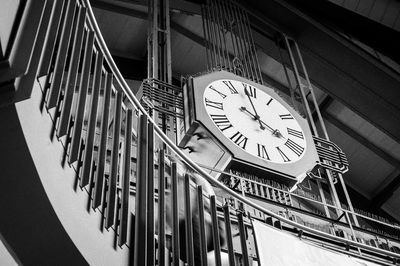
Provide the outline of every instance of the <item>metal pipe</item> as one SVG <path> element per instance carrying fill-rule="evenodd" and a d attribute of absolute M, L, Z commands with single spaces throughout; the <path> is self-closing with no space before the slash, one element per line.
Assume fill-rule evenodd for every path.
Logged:
<path fill-rule="evenodd" d="M 324 121 L 322 117 L 321 113 L 319 109 L 319 105 L 316 99 L 316 98 L 311 82 L 310 82 L 307 70 L 305 67 L 299 48 L 296 41 L 293 40 L 294 44 L 295 45 L 299 60 L 303 70 L 304 75 L 308 85 L 308 88 L 310 91 L 314 105 L 323 133 L 325 139 L 329 140 L 329 138 Z"/>
<path fill-rule="evenodd" d="M 250 38 L 250 42 L 252 46 L 255 60 L 254 63 L 256 64 L 256 68 L 257 74 L 259 78 L 259 83 L 262 84 L 263 84 L 263 80 L 262 76 L 261 69 L 258 58 L 256 49 L 255 44 L 252 33 L 250 21 L 247 12 L 243 10 L 243 12 L 245 16 L 245 20 L 247 23 L 247 32 Z"/>
<path fill-rule="evenodd" d="M 200 238 L 199 236 L 200 247 L 200 251 L 201 265 L 203 266 L 207 266 L 208 263 L 207 258 L 207 244 L 206 239 L 205 222 L 204 213 L 203 192 L 202 187 L 200 184 L 197 188 L 197 198 L 199 217 L 199 232 Z"/>
<path fill-rule="evenodd" d="M 247 37 L 244 21 L 243 22 L 244 19 L 243 15 L 241 11 L 242 11 L 239 7 L 235 7 L 237 8 L 237 14 L 239 23 L 239 27 L 241 32 L 245 54 L 243 55 L 246 57 L 246 61 L 248 65 L 250 80 L 255 81 L 256 81 L 256 78 L 254 77 L 254 73 L 253 66 L 254 68 L 254 63 L 251 57 L 250 58 L 251 51 L 249 41 Z"/>
<path fill-rule="evenodd" d="M 191 206 L 190 193 L 190 178 L 189 174 L 185 174 L 184 185 L 184 189 L 185 211 L 185 219 L 186 251 L 186 261 L 187 265 L 192 266 L 194 266 L 194 258 L 193 237 L 192 216 Z"/>
<path fill-rule="evenodd" d="M 176 162 L 173 162 L 171 167 L 172 169 L 171 173 L 172 185 L 171 189 L 172 195 L 172 247 L 172 251 L 173 265 L 178 266 L 179 266 L 180 256 L 179 225 L 179 214 L 178 209 L 179 211 L 178 196 L 178 185 L 177 166 Z"/>
<path fill-rule="evenodd" d="M 243 213 L 241 212 L 240 211 L 237 215 L 239 231 L 240 241 L 242 254 L 243 264 L 245 266 L 249 266 L 249 262 L 248 255 L 246 239 L 246 230 L 243 219 Z"/>
<path fill-rule="evenodd" d="M 213 241 L 215 260 L 215 265 L 217 266 L 221 266 L 221 250 L 220 246 L 219 227 L 219 223 L 216 210 L 216 204 L 215 195 L 211 195 L 210 198 L 210 204 L 212 224 Z"/>
<path fill-rule="evenodd" d="M 147 149 L 147 191 L 147 238 L 146 236 L 147 242 L 147 249 L 146 247 L 147 254 L 146 258 L 147 260 L 146 265 L 151 266 L 155 264 L 155 246 L 154 231 L 155 233 L 154 224 L 154 125 L 149 122 L 148 127 L 147 142 L 148 140 Z"/>
<path fill-rule="evenodd" d="M 308 120 L 308 121 L 311 126 L 313 134 L 318 137 L 318 132 L 315 125 L 309 105 L 307 99 L 306 95 L 305 95 L 300 76 L 296 64 L 293 53 L 292 52 L 290 44 L 289 39 L 286 35 L 284 35 L 285 41 L 289 54 L 295 75 L 296 80 L 298 84 L 301 94 L 304 106 L 306 107 L 306 113 Z"/>
<path fill-rule="evenodd" d="M 147 161 L 148 157 L 147 153 L 148 137 L 148 118 L 145 113 L 140 115 L 139 122 L 139 130 L 137 148 L 137 172 L 136 181 L 135 218 L 135 222 L 134 261 L 134 266 L 139 266 L 146 265 L 146 250 L 147 244 L 146 240 L 147 236 L 146 234 L 147 230 L 147 182 Z M 126 144 L 131 139 L 131 135 L 125 141 Z M 127 153 L 130 149 L 127 146 Z"/>
<path fill-rule="evenodd" d="M 159 178 L 158 179 L 158 265 L 165 265 L 165 247 L 166 249 L 165 240 L 165 164 L 165 153 L 163 149 L 159 150 L 158 170 L 158 174 Z"/>
<path fill-rule="evenodd" d="M 123 173 L 121 177 L 121 184 L 122 188 L 121 195 L 121 208 L 119 228 L 118 233 L 119 231 L 118 245 L 121 246 L 127 243 L 128 225 L 128 219 L 130 211 L 129 208 L 129 190 L 130 186 L 131 166 L 131 157 L 132 135 L 132 120 L 133 114 L 132 109 L 128 109 L 126 117 L 125 140 L 125 151 Z M 140 229 L 143 229 L 143 224 L 141 224 L 143 221 L 143 212 L 142 212 L 145 207 L 137 213 L 137 220 L 140 224 L 138 225 Z M 140 176 L 142 184 L 138 184 L 138 189 L 143 189 L 143 185 L 145 185 L 144 180 L 147 176 Z M 138 200 L 142 204 L 141 192 L 137 192 Z M 142 234 L 140 233 L 139 237 L 142 237 Z M 136 235 L 138 235 L 137 231 L 136 229 Z M 137 241 L 135 244 L 135 249 L 136 247 Z M 140 254 L 139 252 L 134 254 Z"/>
<path fill-rule="evenodd" d="M 232 234 L 231 223 L 230 214 L 229 205 L 226 204 L 223 208 L 225 225 L 228 251 L 229 265 L 231 266 L 235 266 L 234 254 L 233 245 L 232 238 L 233 240 Z"/>
<path fill-rule="evenodd" d="M 206 63 L 207 71 L 210 71 L 210 65 L 211 59 L 210 61 L 209 46 L 209 39 L 208 39 L 206 31 L 207 31 L 205 23 L 205 16 L 204 5 L 201 5 L 201 15 L 203 30 L 204 41 L 204 45 L 206 52 Z"/>
<path fill-rule="evenodd" d="M 117 176 L 120 168 L 118 163 L 119 159 L 119 151 L 121 128 L 121 123 L 122 101 L 122 93 L 116 90 L 114 104 L 113 132 L 111 152 L 111 160 L 109 182 L 109 186 L 107 199 L 106 220 L 106 229 L 114 225 L 116 208 L 117 188 Z M 122 165 L 122 158 L 121 163 Z"/>

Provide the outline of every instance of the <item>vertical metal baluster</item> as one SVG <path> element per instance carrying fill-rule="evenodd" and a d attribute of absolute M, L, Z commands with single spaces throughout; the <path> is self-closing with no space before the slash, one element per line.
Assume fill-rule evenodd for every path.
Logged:
<path fill-rule="evenodd" d="M 199 216 L 199 228 L 200 240 L 199 238 L 200 244 L 200 249 L 201 265 L 206 266 L 207 266 L 208 263 L 207 258 L 207 244 L 206 239 L 205 222 L 204 213 L 203 192 L 202 187 L 201 185 L 197 187 L 197 197 Z"/>
<path fill-rule="evenodd" d="M 126 117 L 125 138 L 125 150 L 124 165 L 123 174 L 121 180 L 122 191 L 121 194 L 121 210 L 119 228 L 118 233 L 119 231 L 119 238 L 118 245 L 120 246 L 124 245 L 127 241 L 128 218 L 129 216 L 129 190 L 130 186 L 131 166 L 132 127 L 132 110 L 128 108 Z M 145 176 L 141 177 L 145 179 Z M 139 257 L 138 255 L 134 258 Z M 138 252 L 134 254 L 139 254 Z M 147 118 L 146 121 L 147 124 Z M 142 213 L 139 214 L 142 215 Z"/>
<path fill-rule="evenodd" d="M 95 76 L 93 82 L 92 92 L 92 96 L 90 108 L 89 121 L 86 139 L 85 143 L 85 147 L 84 160 L 82 174 L 80 185 L 82 187 L 86 186 L 89 182 L 90 175 L 92 163 L 93 149 L 95 137 L 96 127 L 96 121 L 98 105 L 99 93 L 100 91 L 102 72 L 103 56 L 99 51 L 99 57 L 96 63 L 95 72 Z"/>
<path fill-rule="evenodd" d="M 217 63 L 216 58 L 216 53 L 213 39 L 212 35 L 211 26 L 211 22 L 209 16 L 209 6 L 204 6 L 204 11 L 206 27 L 207 27 L 208 39 L 210 55 L 211 59 L 210 64 L 210 70 L 211 70 L 216 67 Z"/>
<path fill-rule="evenodd" d="M 159 161 L 158 172 L 159 176 L 158 185 L 158 242 L 158 265 L 165 266 L 165 164 L 164 151 L 162 148 L 159 153 Z"/>
<path fill-rule="evenodd" d="M 69 70 L 65 87 L 65 92 L 61 111 L 59 123 L 57 131 L 58 137 L 62 137 L 67 133 L 68 127 L 70 121 L 71 107 L 76 86 L 76 82 L 78 74 L 79 63 L 81 56 L 81 51 L 84 33 L 84 25 L 86 13 L 86 8 L 79 8 L 78 15 L 77 14 L 78 20 L 76 30 L 74 36 L 73 45 L 71 55 Z"/>
<path fill-rule="evenodd" d="M 236 48 L 233 34 L 232 30 L 232 26 L 231 21 L 232 23 L 232 17 L 231 17 L 227 7 L 228 3 L 227 2 L 229 1 L 221 1 L 222 8 L 224 13 L 226 17 L 225 19 L 230 19 L 226 22 L 229 23 L 229 28 L 233 52 L 233 53 L 234 58 L 238 57 L 237 56 Z M 234 72 L 235 67 L 233 61 L 231 63 L 229 51 L 228 49 L 229 63 L 231 67 L 231 72 Z"/>
<path fill-rule="evenodd" d="M 76 1 L 69 1 L 66 15 L 62 30 L 61 37 L 57 53 L 57 58 L 55 64 L 52 82 L 51 81 L 49 97 L 47 103 L 47 108 L 52 108 L 56 106 L 59 96 L 62 83 L 62 79 L 63 79 L 67 56 L 69 43 L 71 38 L 71 34 L 73 26 L 72 27 L 75 11 Z"/>
<path fill-rule="evenodd" d="M 190 266 L 194 265 L 194 254 L 193 243 L 193 239 L 192 214 L 191 210 L 190 191 L 190 178 L 189 174 L 185 174 L 184 181 L 184 189 L 185 195 L 184 193 L 185 207 L 185 220 L 186 242 L 186 260 L 188 265 Z"/>
<path fill-rule="evenodd" d="M 240 238 L 240 242 L 242 251 L 243 265 L 248 266 L 249 266 L 249 262 L 248 255 L 246 238 L 245 227 L 243 219 L 243 213 L 241 212 L 237 213 L 238 223 Z"/>
<path fill-rule="evenodd" d="M 106 84 L 104 88 L 104 97 L 102 118 L 100 136 L 100 143 L 97 160 L 97 169 L 95 177 L 95 184 L 92 207 L 96 208 L 100 206 L 103 198 L 104 174 L 105 169 L 107 148 L 109 116 L 112 87 L 113 73 L 106 73 Z"/>
<path fill-rule="evenodd" d="M 245 26 L 245 18 L 243 15 L 242 9 L 238 7 L 238 15 L 240 23 L 239 22 L 242 33 L 244 44 L 245 49 L 246 53 L 247 60 L 249 67 L 249 71 L 251 76 L 251 80 L 256 81 L 258 81 L 257 80 L 255 76 L 255 66 L 253 58 L 250 56 L 252 55 L 251 52 L 252 52 L 251 47 L 251 43 L 248 37 L 248 33 L 247 30 Z"/>
<path fill-rule="evenodd" d="M 136 200 L 135 204 L 136 212 L 135 223 L 134 262 L 134 266 L 139 266 L 146 265 L 146 242 L 147 220 L 147 214 L 146 216 L 147 208 L 147 158 L 148 160 L 147 151 L 147 144 L 148 146 L 147 138 L 148 120 L 146 114 L 140 114 L 140 121 L 137 147 L 137 166 L 136 189 Z"/>
<path fill-rule="evenodd" d="M 237 32 L 239 35 L 239 46 L 241 50 L 242 63 L 244 67 L 245 73 L 245 75 L 243 75 L 247 78 L 250 78 L 250 72 L 248 66 L 248 61 L 246 58 L 246 50 L 242 33 L 241 25 L 241 21 L 240 21 L 237 9 L 238 8 L 236 4 L 232 4 L 233 14 L 237 23 Z"/>
<path fill-rule="evenodd" d="M 220 21 L 219 6 L 218 8 L 217 1 L 215 0 L 211 0 L 213 5 L 213 9 L 215 14 L 215 18 L 218 34 L 220 46 L 220 48 L 222 56 L 222 60 L 223 64 L 221 67 L 222 69 L 226 69 L 227 68 L 226 55 L 225 53 L 226 49 L 226 45 L 225 48 L 225 52 L 223 47 L 224 41 L 223 37 L 224 37 L 221 24 Z"/>
<path fill-rule="evenodd" d="M 149 123 L 148 128 L 148 149 L 147 154 L 148 158 L 147 163 L 147 171 L 148 169 L 147 180 L 148 184 L 147 185 L 148 190 L 147 197 L 148 210 L 147 213 L 147 226 L 148 224 L 147 233 L 147 261 L 146 265 L 151 266 L 155 264 L 155 246 L 154 223 L 154 125 L 151 123 Z"/>
<path fill-rule="evenodd" d="M 215 257 L 215 265 L 217 266 L 221 266 L 221 257 L 220 242 L 219 231 L 219 227 L 218 223 L 219 223 L 216 210 L 216 204 L 215 195 L 211 195 L 213 196 L 210 196 L 210 204 L 212 223 L 213 241 Z"/>
<path fill-rule="evenodd" d="M 179 228 L 179 215 L 178 192 L 178 184 L 177 167 L 176 162 L 172 162 L 172 171 L 171 175 L 172 183 L 172 213 L 172 247 L 173 265 L 178 266 L 179 266 L 180 253 Z"/>
<path fill-rule="evenodd" d="M 245 15 L 247 23 L 247 31 L 249 35 L 251 44 L 252 44 L 253 51 L 256 65 L 257 69 L 257 73 L 259 78 L 259 83 L 262 84 L 263 84 L 263 80 L 260 66 L 257 54 L 257 50 L 256 49 L 255 44 L 252 33 L 251 28 L 250 19 L 249 21 L 248 13 L 244 11 L 243 11 Z"/>
<path fill-rule="evenodd" d="M 215 25 L 212 16 L 210 0 L 207 1 L 207 5 L 208 17 L 210 22 L 211 36 L 212 34 L 214 52 L 215 56 L 215 67 L 218 67 L 218 65 L 221 65 L 217 43 L 217 38 L 215 30 Z"/>
<path fill-rule="evenodd" d="M 55 1 L 55 6 L 52 13 L 51 18 L 51 22 L 46 38 L 45 42 L 43 46 L 43 54 L 41 59 L 39 68 L 38 77 L 45 75 L 48 75 L 51 66 L 54 62 L 55 58 L 54 56 L 56 45 L 57 40 L 61 32 L 62 22 L 65 18 L 66 10 L 67 3 L 61 0 L 62 1 Z"/>
<path fill-rule="evenodd" d="M 204 5 L 201 5 L 201 14 L 203 30 L 204 40 L 204 45 L 206 49 L 206 66 L 208 71 L 210 71 L 211 70 L 210 65 L 211 59 L 210 61 L 209 46 L 209 40 L 207 32 L 207 29 L 205 23 L 205 16 Z"/>
<path fill-rule="evenodd" d="M 244 69 L 244 63 L 241 57 L 241 48 L 240 43 L 238 39 L 239 38 L 238 36 L 237 23 L 238 23 L 236 18 L 234 14 L 233 5 L 232 1 L 228 1 L 228 8 L 229 15 L 232 20 L 231 23 L 232 21 L 231 31 L 234 37 L 234 41 L 236 48 L 237 53 L 235 55 L 236 58 L 240 60 L 241 69 L 240 70 L 240 74 L 241 76 L 245 76 Z M 233 31 L 234 27 L 235 26 L 236 26 L 236 30 L 235 32 Z"/>
<path fill-rule="evenodd" d="M 225 15 L 221 1 L 217 0 L 216 0 L 216 4 L 218 8 L 220 21 L 220 28 L 223 36 L 223 40 L 226 59 L 225 68 L 229 71 L 231 71 L 232 67 L 231 66 L 230 55 L 229 51 L 227 47 L 227 43 L 226 32 L 228 31 L 224 31 L 225 27 L 224 15 Z"/>
<path fill-rule="evenodd" d="M 217 8 L 215 4 L 214 0 L 210 0 L 211 2 L 213 14 L 214 23 L 216 32 L 216 34 L 218 41 L 218 48 L 220 60 L 220 68 L 223 69 L 224 69 L 226 64 L 224 55 L 223 48 L 221 33 L 218 18 Z"/>
<path fill-rule="evenodd" d="M 88 91 L 88 86 L 90 75 L 90 69 L 92 61 L 93 50 L 94 40 L 94 31 L 89 31 L 86 41 L 84 57 L 80 83 L 79 88 L 79 93 L 76 113 L 75 114 L 75 118 L 72 136 L 70 152 L 69 157 L 69 163 L 73 163 L 78 159 L 79 149 L 81 138 L 82 129 L 85 110 L 86 99 Z M 100 59 L 98 55 L 96 57 L 96 62 Z"/>
<path fill-rule="evenodd" d="M 229 265 L 231 266 L 235 266 L 234 256 L 233 243 L 232 239 L 233 239 L 232 235 L 231 222 L 229 210 L 229 205 L 227 204 L 226 203 L 223 207 L 224 215 L 225 227 L 226 231 L 227 245 L 228 249 Z"/>
<path fill-rule="evenodd" d="M 119 151 L 121 128 L 121 123 L 122 101 L 122 93 L 117 90 L 115 96 L 114 111 L 113 132 L 111 152 L 111 160 L 109 182 L 109 187 L 107 197 L 107 201 L 106 218 L 105 227 L 109 228 L 113 225 L 115 221 L 116 203 L 117 191 L 117 177 L 119 169 L 119 163 L 118 165 L 119 155 Z"/>

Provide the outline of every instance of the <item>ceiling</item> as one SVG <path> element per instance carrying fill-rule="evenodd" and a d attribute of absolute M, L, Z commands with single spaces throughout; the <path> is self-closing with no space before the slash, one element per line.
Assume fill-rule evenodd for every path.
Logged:
<path fill-rule="evenodd" d="M 326 16 L 324 20 L 320 19 L 321 11 L 295 0 L 279 1 L 264 1 L 251 0 L 244 2 L 250 14 L 254 39 L 264 82 L 285 94 L 289 92 L 289 86 L 282 63 L 289 67 L 289 60 L 285 51 L 280 55 L 275 40 L 278 31 L 283 31 L 297 40 L 299 45 L 331 139 L 341 147 L 349 158 L 350 170 L 344 177 L 347 184 L 365 198 L 369 205 L 381 208 L 400 221 L 400 79 L 398 59 L 393 53 L 392 44 L 380 44 L 375 47 L 373 39 L 376 34 L 380 34 L 382 39 L 391 38 L 395 44 L 399 39 L 398 33 L 400 25 L 400 9 L 398 0 L 371 0 L 368 8 L 364 2 L 359 0 L 345 0 L 319 1 L 324 4 L 328 3 L 335 6 L 341 19 L 357 22 L 360 18 L 367 19 L 374 29 L 382 29 L 373 36 L 359 33 L 364 29 L 352 27 L 346 32 L 346 26 L 335 22 L 337 18 L 331 15 L 332 19 Z M 141 80 L 140 75 L 135 75 L 132 69 L 145 69 L 146 65 L 147 13 L 146 2 L 142 0 L 133 1 L 123 0 L 93 0 L 94 12 L 104 38 L 111 52 L 119 61 L 124 60 L 125 64 L 120 65 L 121 72 L 129 80 Z M 205 52 L 200 7 L 196 3 L 179 0 L 171 0 L 171 23 L 172 69 L 175 78 L 179 79 L 181 75 L 195 74 L 206 70 Z M 294 85 L 294 75 L 289 68 L 289 77 Z M 137 82 L 132 82 L 134 91 L 138 89 Z"/>

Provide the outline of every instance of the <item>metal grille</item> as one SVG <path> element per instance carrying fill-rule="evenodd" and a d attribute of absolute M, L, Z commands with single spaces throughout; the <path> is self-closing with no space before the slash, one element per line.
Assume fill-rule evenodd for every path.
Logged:
<path fill-rule="evenodd" d="M 327 140 L 313 136 L 314 140 L 318 154 L 320 158 L 320 165 L 327 169 L 331 170 L 331 171 L 343 174 L 347 172 L 349 168 L 348 169 L 349 164 L 345 154 L 337 145 Z"/>
<path fill-rule="evenodd" d="M 208 71 L 212 71 L 216 69 L 224 69 L 258 83 L 262 84 L 263 82 L 254 42 L 252 35 L 248 16 L 247 12 L 234 1 L 226 0 L 207 0 L 207 4 L 202 7 L 202 14 L 204 34 L 206 42 L 205 44 L 207 57 L 207 65 Z"/>
<path fill-rule="evenodd" d="M 175 118 L 183 118 L 183 101 L 182 90 L 181 88 L 167 83 L 156 79 L 147 79 L 142 82 L 142 84 L 138 94 L 141 95 L 141 101 L 142 105 L 149 111 L 151 109 Z"/>

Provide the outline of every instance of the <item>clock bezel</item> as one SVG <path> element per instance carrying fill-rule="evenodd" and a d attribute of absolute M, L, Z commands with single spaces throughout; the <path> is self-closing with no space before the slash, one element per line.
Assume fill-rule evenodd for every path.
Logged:
<path fill-rule="evenodd" d="M 201 123 L 233 156 L 231 161 L 249 165 L 253 165 L 257 167 L 268 171 L 277 172 L 294 177 L 303 178 L 305 173 L 309 170 L 313 168 L 318 161 L 318 157 L 311 132 L 307 120 L 295 111 L 293 107 L 289 105 L 286 101 L 271 88 L 248 80 L 244 78 L 223 70 L 220 70 L 200 76 L 191 78 L 191 87 L 189 95 L 188 104 L 189 116 L 186 122 L 191 123 L 194 121 Z M 307 147 L 302 158 L 295 162 L 282 164 L 264 160 L 248 153 L 229 140 L 217 127 L 211 119 L 204 105 L 203 95 L 206 88 L 211 82 L 226 79 L 235 80 L 246 83 L 259 89 L 271 96 L 286 108 L 298 122 L 303 131 Z"/>

